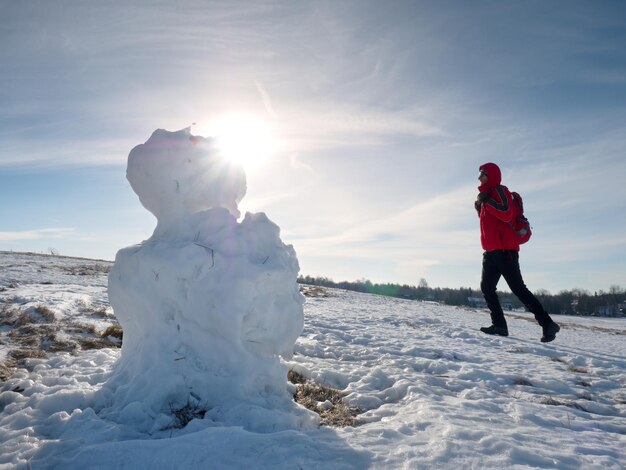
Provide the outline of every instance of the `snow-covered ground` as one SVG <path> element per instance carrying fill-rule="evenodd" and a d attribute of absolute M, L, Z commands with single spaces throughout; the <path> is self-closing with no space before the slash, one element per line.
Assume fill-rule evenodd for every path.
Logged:
<path fill-rule="evenodd" d="M 107 273 L 113 263 L 106 261 L 50 256 L 35 254 L 16 254 L 0 251 L 0 379 L 3 371 L 2 365 L 24 356 L 30 356 L 46 350 L 61 350 L 72 351 L 95 341 L 105 344 L 107 340 L 98 335 L 117 322 L 109 305 L 107 291 Z M 117 342 L 112 337 L 109 342 Z"/>
<path fill-rule="evenodd" d="M 329 295 L 307 297 L 304 332 L 297 341 L 290 367 L 308 378 L 345 391 L 348 404 L 363 409 L 356 427 L 307 429 L 260 433 L 222 424 L 209 413 L 180 429 L 141 429 L 131 406 L 115 423 L 98 414 L 102 407 L 98 393 L 120 355 L 116 337 L 102 335 L 116 321 L 108 305 L 106 272 L 110 262 L 6 253 L 0 253 L 0 362 L 19 367 L 11 378 L 0 384 L 0 468 L 333 468 L 502 468 L 617 469 L 626 467 L 626 320 L 556 316 L 562 328 L 554 343 L 540 344 L 541 330 L 528 313 L 508 314 L 510 338 L 489 337 L 477 330 L 490 322 L 487 312 L 329 289 L 321 292 Z"/>

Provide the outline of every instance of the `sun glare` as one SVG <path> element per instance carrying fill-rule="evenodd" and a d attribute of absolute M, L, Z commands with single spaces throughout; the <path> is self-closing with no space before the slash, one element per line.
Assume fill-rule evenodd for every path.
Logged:
<path fill-rule="evenodd" d="M 210 135 L 215 138 L 219 152 L 226 158 L 239 164 L 246 170 L 252 170 L 262 165 L 276 149 L 277 144 L 272 134 L 270 126 L 263 120 L 252 115 L 236 114 L 220 117 L 212 123 Z"/>

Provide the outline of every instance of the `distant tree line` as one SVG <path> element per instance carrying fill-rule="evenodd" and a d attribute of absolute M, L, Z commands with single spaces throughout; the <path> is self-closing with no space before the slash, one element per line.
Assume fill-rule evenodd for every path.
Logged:
<path fill-rule="evenodd" d="M 433 301 L 447 305 L 464 306 L 475 306 L 475 299 L 482 299 L 481 290 L 462 287 L 457 289 L 447 288 L 431 288 L 425 279 L 421 279 L 417 286 L 404 284 L 386 283 L 380 284 L 372 282 L 366 279 L 336 282 L 326 277 L 314 277 L 306 275 L 298 278 L 298 283 L 342 289 L 353 291 L 414 300 Z M 565 290 L 553 295 L 545 289 L 538 290 L 535 294 L 550 314 L 594 315 L 615 316 L 623 314 L 626 303 L 626 290 L 614 285 L 610 287 L 609 292 L 601 291 L 593 293 L 581 289 Z M 515 309 L 524 307 L 513 294 L 498 291 L 503 306 Z"/>

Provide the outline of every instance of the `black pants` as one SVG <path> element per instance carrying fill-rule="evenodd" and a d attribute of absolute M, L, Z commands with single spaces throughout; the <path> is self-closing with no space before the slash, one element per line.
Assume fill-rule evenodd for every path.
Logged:
<path fill-rule="evenodd" d="M 538 323 L 544 328 L 553 322 L 539 301 L 527 288 L 522 277 L 519 264 L 519 252 L 512 250 L 497 250 L 483 253 L 481 289 L 491 314 L 492 324 L 502 327 L 508 327 L 496 292 L 496 288 L 501 276 L 503 276 L 511 290 L 534 316 Z"/>

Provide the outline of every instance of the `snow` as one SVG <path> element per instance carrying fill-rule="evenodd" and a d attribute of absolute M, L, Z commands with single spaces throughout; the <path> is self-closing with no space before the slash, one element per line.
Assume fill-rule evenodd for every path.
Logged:
<path fill-rule="evenodd" d="M 47 358 L 33 358 L 0 387 L 0 467 L 65 468 L 496 468 L 623 469 L 626 461 L 626 320 L 555 316 L 562 329 L 553 343 L 540 343 L 541 330 L 528 313 L 507 313 L 510 338 L 484 336 L 477 329 L 489 322 L 488 312 L 328 289 L 329 297 L 308 297 L 304 307 L 305 325 L 288 366 L 321 383 L 345 390 L 349 404 L 363 408 L 358 427 L 312 428 L 255 431 L 229 424 L 210 413 L 180 429 L 140 429 L 144 411 L 134 405 L 125 410 L 125 419 L 113 420 L 106 416 L 98 391 L 107 383 L 121 354 L 118 348 L 49 353 Z M 71 317 L 74 323 L 90 322 L 92 315 L 72 298 L 89 303 L 107 302 L 106 273 L 95 269 L 88 275 L 75 274 L 84 266 L 102 266 L 105 262 L 1 253 L 0 258 L 0 300 L 7 305 L 25 307 L 45 303 L 62 322 Z M 1 329 L 0 338 L 5 349 L 13 348 L 6 326 Z M 96 327 L 101 330 L 112 321 L 106 315 Z M 161 424 L 172 419 L 164 413 Z"/>

